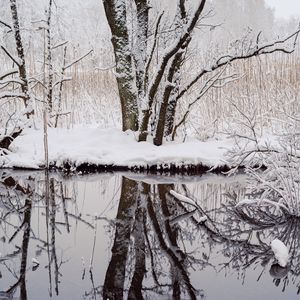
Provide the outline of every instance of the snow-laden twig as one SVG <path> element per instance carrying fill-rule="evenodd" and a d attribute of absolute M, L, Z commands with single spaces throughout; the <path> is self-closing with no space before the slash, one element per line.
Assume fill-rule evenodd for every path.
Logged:
<path fill-rule="evenodd" d="M 82 60 L 86 57 L 93 52 L 93 49 L 90 49 L 88 52 L 77 58 L 70 62 L 64 66 L 64 69 L 67 69 L 71 67 L 77 63 Z"/>

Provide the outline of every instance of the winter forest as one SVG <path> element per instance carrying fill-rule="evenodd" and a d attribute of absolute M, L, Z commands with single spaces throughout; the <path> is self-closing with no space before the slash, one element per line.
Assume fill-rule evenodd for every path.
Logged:
<path fill-rule="evenodd" d="M 285 8 L 291 8 L 292 14 L 280 16 L 280 1 L 268 0 L 0 0 L 0 299 L 201 299 L 213 300 L 264 299 L 298 299 L 300 291 L 300 239 L 297 234 L 300 227 L 300 40 L 300 8 L 296 0 L 286 1 Z"/>

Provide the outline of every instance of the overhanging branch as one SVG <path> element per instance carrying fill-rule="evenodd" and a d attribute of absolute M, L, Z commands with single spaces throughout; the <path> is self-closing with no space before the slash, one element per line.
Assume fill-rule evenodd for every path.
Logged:
<path fill-rule="evenodd" d="M 266 54 L 270 54 L 276 52 L 281 52 L 289 54 L 294 52 L 300 29 L 283 39 L 264 44 L 259 46 L 257 45 L 253 48 L 248 50 L 248 52 L 244 54 L 238 55 L 232 56 L 234 55 L 224 55 L 217 59 L 215 63 L 211 67 L 202 69 L 179 93 L 177 97 L 177 100 L 184 96 L 186 92 L 190 90 L 190 88 L 194 86 L 205 74 L 210 73 L 226 65 L 238 60 L 243 60 L 262 55 Z M 282 45 L 294 38 L 293 48 L 283 47 L 277 48 L 277 46 Z M 259 39 L 259 34 L 258 36 L 257 42 Z"/>

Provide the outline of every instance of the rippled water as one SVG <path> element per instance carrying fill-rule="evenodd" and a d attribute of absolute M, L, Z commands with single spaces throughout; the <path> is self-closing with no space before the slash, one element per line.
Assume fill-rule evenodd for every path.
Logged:
<path fill-rule="evenodd" d="M 270 219 L 259 222 L 241 215 L 235 208 L 236 201 L 245 195 L 246 176 L 240 175 L 233 177 L 210 175 L 189 177 L 179 176 L 157 176 L 137 175 L 130 173 L 64 177 L 55 173 L 2 171 L 0 173 L 0 299 L 118 299 L 298 299 L 299 279 L 299 240 L 298 233 L 299 223 L 297 219 L 290 219 L 278 225 Z M 277 266 L 269 245 L 275 237 L 282 238 L 290 249 L 291 256 L 288 268 L 284 269 Z"/>

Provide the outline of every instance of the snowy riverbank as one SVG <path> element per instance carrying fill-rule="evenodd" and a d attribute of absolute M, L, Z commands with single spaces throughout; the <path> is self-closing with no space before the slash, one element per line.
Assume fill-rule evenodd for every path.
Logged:
<path fill-rule="evenodd" d="M 122 132 L 117 129 L 83 128 L 69 129 L 71 130 L 49 128 L 48 133 L 49 155 L 49 163 L 59 168 L 63 167 L 67 164 L 76 167 L 84 164 L 101 166 L 106 165 L 118 167 L 142 167 L 163 166 L 174 165 L 179 167 L 183 165 L 202 165 L 208 167 L 222 167 L 226 166 L 225 153 L 234 145 L 230 139 L 218 140 L 211 140 L 204 142 L 194 139 L 187 139 L 185 143 L 170 142 L 166 143 L 162 146 L 158 147 L 149 142 L 143 142 L 137 143 L 136 138 L 133 132 Z M 27 129 L 14 142 L 11 146 L 11 151 L 8 155 L 0 157 L 0 167 L 5 168 L 25 168 L 38 169 L 44 167 L 44 155 L 43 134 L 42 130 Z"/>

